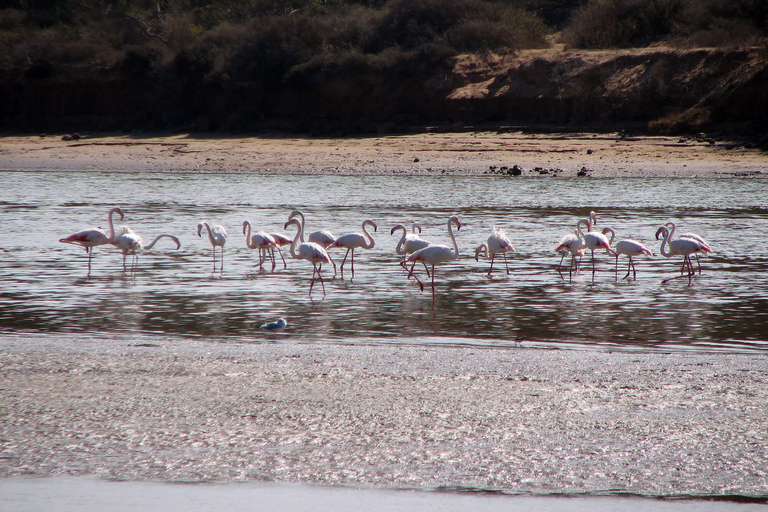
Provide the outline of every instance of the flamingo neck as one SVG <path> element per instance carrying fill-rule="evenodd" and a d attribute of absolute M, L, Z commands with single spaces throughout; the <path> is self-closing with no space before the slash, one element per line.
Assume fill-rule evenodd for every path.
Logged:
<path fill-rule="evenodd" d="M 293 258 L 299 258 L 299 255 L 297 251 L 297 247 L 300 242 L 304 243 L 303 242 L 303 228 L 301 222 L 295 219 L 291 219 L 288 224 L 291 225 L 292 224 L 297 226 L 297 232 L 290 246 L 289 251 Z"/>
<path fill-rule="evenodd" d="M 255 248 L 252 243 L 251 236 L 251 226 L 249 222 L 248 221 L 244 221 L 243 225 L 243 229 L 244 233 L 246 236 L 246 244 L 248 248 L 253 249 Z"/>
<path fill-rule="evenodd" d="M 587 233 L 592 231 L 592 224 L 590 220 L 588 219 L 582 219 L 578 221 L 577 226 L 577 230 L 578 234 L 582 237 L 584 237 L 584 233 L 581 228 L 582 224 L 586 225 L 587 229 Z"/>
<path fill-rule="evenodd" d="M 112 216 L 116 211 L 116 209 L 111 209 L 109 215 L 109 224 L 110 230 L 109 239 L 109 243 L 113 243 L 115 235 L 114 231 L 113 220 Z"/>
<path fill-rule="evenodd" d="M 368 225 L 372 226 L 376 229 L 376 225 L 370 220 L 363 221 L 362 227 L 363 233 L 365 237 L 369 242 L 363 245 L 363 249 L 372 249 L 375 245 L 375 241 L 366 229 Z M 404 233 L 403 237 L 404 239 L 405 235 Z"/>
<path fill-rule="evenodd" d="M 670 257 L 673 255 L 667 247 L 669 243 L 671 236 L 670 230 L 668 228 L 664 227 L 662 232 L 663 238 L 660 250 L 661 254 L 666 257 Z"/>
<path fill-rule="evenodd" d="M 673 239 L 676 229 L 676 224 L 673 222 L 667 222 L 665 226 L 669 229 L 669 239 Z"/>
<path fill-rule="evenodd" d="M 459 255 L 459 250 L 457 242 L 455 236 L 453 232 L 452 223 L 455 221 L 459 227 L 460 230 L 460 225 L 455 217 L 451 217 L 448 221 L 448 229 L 449 235 L 452 241 L 454 249 L 453 252 L 453 259 L 458 259 Z"/>
<path fill-rule="evenodd" d="M 304 240 L 304 235 L 303 235 L 305 227 L 305 218 L 302 212 L 298 210 L 294 210 L 289 217 L 289 221 L 297 217 L 300 219 L 300 240 L 303 244 Z"/>
<path fill-rule="evenodd" d="M 405 242 L 407 234 L 407 231 L 405 227 L 406 226 L 398 225 L 396 226 L 395 226 L 394 230 L 402 229 L 403 230 L 403 234 L 398 243 L 396 247 L 396 253 L 400 255 L 401 255 L 405 254 L 405 250 L 403 246 Z"/>

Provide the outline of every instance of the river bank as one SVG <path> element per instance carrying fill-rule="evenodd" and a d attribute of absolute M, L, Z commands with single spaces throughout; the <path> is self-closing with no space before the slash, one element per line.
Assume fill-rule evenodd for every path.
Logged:
<path fill-rule="evenodd" d="M 62 140 L 62 135 L 0 137 L 0 170 L 20 170 L 145 172 L 266 173 L 385 174 L 427 175 L 456 174 L 476 175 L 489 174 L 546 178 L 575 176 L 596 177 L 768 177 L 768 154 L 743 141 L 717 140 L 707 137 L 631 137 L 616 133 L 532 134 L 520 132 L 466 132 L 462 133 L 424 133 L 407 135 L 347 138 L 317 138 L 264 134 L 257 136 L 210 137 L 191 135 L 135 135 L 84 134 L 77 140 Z"/>

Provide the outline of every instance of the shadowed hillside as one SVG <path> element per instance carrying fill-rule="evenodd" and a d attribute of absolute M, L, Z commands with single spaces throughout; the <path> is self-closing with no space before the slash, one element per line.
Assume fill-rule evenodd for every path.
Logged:
<path fill-rule="evenodd" d="M 400 0 L 360 2 L 344 1 L 197 1 L 19 0 L 0 12 L 0 130 L 112 130 L 249 131 L 276 129 L 337 135 L 411 131 L 433 126 L 462 130 L 468 125 L 527 127 L 533 129 L 626 129 L 664 133 L 717 130 L 754 135 L 764 133 L 768 116 L 768 51 L 765 42 L 768 8 L 762 0 L 730 2 L 723 0 Z"/>

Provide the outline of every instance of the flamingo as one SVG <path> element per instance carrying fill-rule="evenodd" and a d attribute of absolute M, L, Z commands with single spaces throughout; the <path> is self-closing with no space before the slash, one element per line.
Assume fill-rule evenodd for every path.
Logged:
<path fill-rule="evenodd" d="M 707 241 L 697 234 L 693 233 L 685 233 L 678 236 L 681 238 L 687 238 L 692 239 L 706 246 L 711 248 Z M 668 222 L 664 225 L 667 226 L 671 231 L 670 237 L 674 237 L 676 226 L 674 222 Z M 701 267 L 698 253 L 695 253 L 698 269 L 698 273 L 701 274 Z"/>
<path fill-rule="evenodd" d="M 692 277 L 695 273 L 689 256 L 700 252 L 707 253 L 711 253 L 712 251 L 709 246 L 691 238 L 682 238 L 672 239 L 674 232 L 674 226 L 672 231 L 665 225 L 658 228 L 655 239 L 659 240 L 662 236 L 661 252 L 664 257 L 671 257 L 677 255 L 682 255 L 684 259 L 681 271 L 681 275 L 663 280 L 662 284 L 676 278 L 687 276 L 689 280 L 689 287 L 692 283 Z M 688 273 L 684 274 L 687 266 Z M 668 245 L 669 249 L 665 249 Z"/>
<path fill-rule="evenodd" d="M 221 247 L 221 272 L 223 272 L 224 248 L 227 238 L 227 232 L 224 226 L 215 224 L 211 225 L 207 222 L 202 221 L 198 224 L 197 228 L 199 237 L 201 237 L 203 227 L 207 228 L 208 237 L 213 249 L 213 272 L 215 272 L 216 262 L 216 246 Z"/>
<path fill-rule="evenodd" d="M 136 233 L 128 226 L 123 226 L 121 234 L 114 240 L 111 243 L 120 249 L 123 254 L 123 268 L 124 274 L 127 270 L 126 265 L 126 258 L 128 254 L 132 255 L 131 275 L 135 272 L 135 268 L 138 260 L 137 250 L 151 250 L 158 241 L 163 238 L 169 238 L 176 243 L 176 249 L 180 248 L 180 241 L 176 236 L 168 234 L 162 234 L 158 236 L 149 244 L 144 246 L 141 236 Z"/>
<path fill-rule="evenodd" d="M 435 285 L 434 287 L 435 266 L 445 262 L 458 259 L 459 255 L 459 249 L 452 227 L 455 222 L 458 231 L 461 229 L 461 224 L 457 216 L 451 216 L 447 221 L 448 232 L 453 244 L 453 249 L 446 245 L 432 244 L 415 252 L 406 258 L 401 264 L 405 269 L 407 263 L 420 261 L 432 267 L 431 277 L 432 281 L 432 290 L 433 302 L 435 298 Z M 410 269 L 409 276 L 413 276 L 417 281 L 423 292 L 423 283 Z"/>
<path fill-rule="evenodd" d="M 313 264 L 313 275 L 309 290 L 310 298 L 316 275 L 322 286 L 324 295 L 325 296 L 324 282 L 321 273 L 322 263 L 333 262 L 326 249 L 322 246 L 314 242 L 301 242 L 303 231 L 301 223 L 297 218 L 291 218 L 285 224 L 284 229 L 291 225 L 297 226 L 297 232 L 290 246 L 290 253 L 293 258 L 306 260 Z"/>
<path fill-rule="evenodd" d="M 371 249 L 375 246 L 375 241 L 367 230 L 366 226 L 372 226 L 375 232 L 378 226 L 370 219 L 365 219 L 362 224 L 362 233 L 352 233 L 341 235 L 327 247 L 330 248 L 346 248 L 347 250 L 340 266 L 342 281 L 343 279 L 343 269 L 347 256 L 351 254 L 351 271 L 352 275 L 350 281 L 354 278 L 354 252 L 356 248 Z"/>
<path fill-rule="evenodd" d="M 321 230 L 310 233 L 307 238 L 307 241 L 316 243 L 327 249 L 336 239 L 336 237 L 330 230 Z M 305 227 L 305 218 L 303 213 L 298 210 L 293 210 L 289 216 L 289 220 L 299 216 L 302 228 L 302 238 Z"/>
<path fill-rule="evenodd" d="M 391 230 L 391 235 L 394 235 L 395 231 L 401 229 L 403 230 L 403 234 L 396 247 L 396 253 L 400 255 L 404 255 L 404 259 L 410 254 L 428 246 L 431 242 L 425 240 L 420 237 L 421 228 L 418 223 L 413 223 L 412 232 L 408 233 L 406 227 L 402 224 L 395 225 Z M 429 270 L 425 263 L 425 269 L 429 277 Z M 415 233 L 418 228 L 419 233 Z M 410 271 L 412 272 L 413 265 Z"/>
<path fill-rule="evenodd" d="M 285 259 L 282 254 L 280 247 L 292 244 L 292 239 L 285 234 L 277 232 L 269 232 L 268 234 L 275 240 L 275 244 L 273 247 L 273 253 L 276 248 L 284 264 L 284 269 L 287 269 L 287 265 Z"/>
<path fill-rule="evenodd" d="M 578 270 L 578 264 L 576 264 L 576 257 L 581 258 L 586 251 L 586 246 L 583 238 L 579 236 L 579 231 L 575 229 L 574 233 L 569 233 L 563 236 L 558 243 L 555 252 L 561 252 L 562 256 L 558 266 L 558 271 L 562 277 L 561 269 L 563 260 L 567 252 L 571 254 L 571 263 L 569 269 L 569 275 L 572 276 L 573 272 Z"/>
<path fill-rule="evenodd" d="M 243 232 L 246 236 L 246 244 L 249 249 L 258 249 L 259 253 L 259 269 L 263 271 L 263 263 L 270 256 L 272 263 L 272 271 L 274 271 L 276 265 L 273 252 L 273 249 L 276 243 L 274 238 L 268 233 L 264 231 L 259 231 L 252 235 L 251 232 L 251 224 L 247 221 L 243 221 Z"/>
<path fill-rule="evenodd" d="M 616 256 L 616 252 L 611 249 L 609 240 L 603 233 L 592 231 L 593 224 L 597 223 L 596 215 L 594 211 L 591 211 L 589 217 L 578 221 L 577 226 L 578 233 L 584 238 L 585 247 L 591 251 L 592 269 L 592 282 L 594 285 L 595 273 L 595 264 L 594 251 L 599 248 L 605 248 L 608 253 L 613 256 Z M 585 234 L 581 229 L 582 224 L 586 225 L 588 231 Z"/>
<path fill-rule="evenodd" d="M 492 234 L 488 237 L 487 242 L 478 247 L 475 252 L 475 258 L 478 262 L 480 252 L 485 252 L 485 256 L 491 258 L 491 265 L 488 274 L 489 278 L 491 276 L 493 269 L 493 265 L 496 254 L 502 254 L 504 258 L 507 275 L 509 271 L 506 255 L 507 252 L 515 252 L 515 249 L 508 237 L 506 235 L 503 229 L 499 229 L 494 226 Z"/>
<path fill-rule="evenodd" d="M 635 267 L 632 257 L 639 256 L 645 254 L 649 256 L 653 255 L 651 251 L 638 241 L 631 239 L 624 239 L 617 242 L 615 247 L 616 257 L 616 281 L 618 281 L 618 261 L 619 255 L 624 255 L 628 256 L 628 271 L 624 278 L 627 279 L 632 272 L 633 280 L 637 280 Z M 604 235 L 608 235 L 610 232 L 610 239 L 609 244 L 612 244 L 615 237 L 615 233 L 613 229 L 609 228 L 604 228 L 602 231 Z"/>
<path fill-rule="evenodd" d="M 114 213 L 119 213 L 121 221 L 124 217 L 122 210 L 118 207 L 115 207 L 110 210 L 108 217 L 110 230 L 108 237 L 104 230 L 99 227 L 83 230 L 73 234 L 65 238 L 59 240 L 59 242 L 82 246 L 88 254 L 88 276 L 90 276 L 91 270 L 91 260 L 93 248 L 97 246 L 111 244 L 115 235 L 112 217 Z"/>

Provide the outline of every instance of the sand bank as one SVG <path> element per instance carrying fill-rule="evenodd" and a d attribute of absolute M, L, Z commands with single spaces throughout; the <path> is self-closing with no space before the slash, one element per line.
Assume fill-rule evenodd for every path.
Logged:
<path fill-rule="evenodd" d="M 626 137 L 619 134 L 539 134 L 483 132 L 465 133 L 428 133 L 409 135 L 330 139 L 275 136 L 206 138 L 189 135 L 159 136 L 88 136 L 76 141 L 62 141 L 60 136 L 8 136 L 0 138 L 0 170 L 53 170 L 227 172 L 375 174 L 508 174 L 517 166 L 523 176 L 541 177 L 576 176 L 580 171 L 594 177 L 768 177 L 768 154 L 736 141 L 716 141 L 710 138 L 662 137 Z"/>

